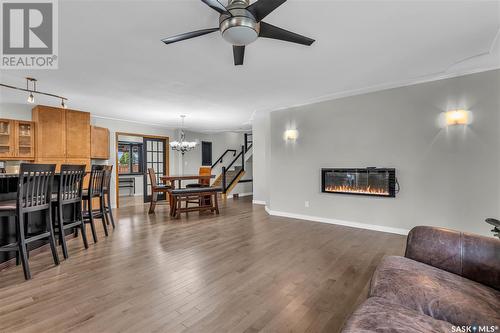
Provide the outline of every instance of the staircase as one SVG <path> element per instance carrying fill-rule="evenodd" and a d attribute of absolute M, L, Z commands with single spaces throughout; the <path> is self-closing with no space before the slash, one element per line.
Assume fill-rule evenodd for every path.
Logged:
<path fill-rule="evenodd" d="M 226 150 L 216 162 L 212 165 L 212 169 L 218 165 L 223 163 L 225 157 L 229 154 L 229 156 L 233 160 L 226 166 L 222 166 L 222 172 L 215 180 L 212 186 L 217 186 L 222 188 L 222 194 L 223 198 L 226 198 L 241 180 L 245 174 L 245 164 L 252 154 L 252 147 L 251 134 L 245 134 L 245 141 L 239 152 L 231 149 Z M 242 165 L 234 165 L 239 162 Z"/>
<path fill-rule="evenodd" d="M 239 182 L 243 177 L 245 174 L 245 172 L 240 165 L 231 170 L 227 170 L 225 174 L 225 182 L 226 184 L 230 184 L 223 193 L 225 195 L 229 194 Z M 223 173 L 221 173 L 216 179 L 212 185 L 213 186 L 218 187 L 222 187 L 223 181 Z"/>

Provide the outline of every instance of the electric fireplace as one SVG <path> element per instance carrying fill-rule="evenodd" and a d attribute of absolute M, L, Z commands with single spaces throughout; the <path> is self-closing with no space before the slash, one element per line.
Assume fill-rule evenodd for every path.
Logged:
<path fill-rule="evenodd" d="M 397 182 L 395 169 L 383 168 L 364 168 L 366 169 L 355 168 L 345 169 L 334 168 L 330 169 L 322 169 L 322 193 L 331 193 L 388 197 L 394 198 L 399 190 L 399 187 Z"/>

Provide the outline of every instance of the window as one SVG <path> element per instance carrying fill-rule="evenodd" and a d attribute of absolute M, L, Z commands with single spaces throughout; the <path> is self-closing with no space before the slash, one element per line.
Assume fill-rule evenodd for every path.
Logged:
<path fill-rule="evenodd" d="M 134 143 L 120 142 L 118 145 L 118 170 L 119 174 L 143 174 L 143 152 L 142 143 Z"/>

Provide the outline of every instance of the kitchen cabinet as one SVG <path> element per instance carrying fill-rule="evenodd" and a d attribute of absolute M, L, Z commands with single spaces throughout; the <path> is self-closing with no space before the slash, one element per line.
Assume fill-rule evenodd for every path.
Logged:
<path fill-rule="evenodd" d="M 101 159 L 106 160 L 110 158 L 109 148 L 110 142 L 110 134 L 108 129 L 100 127 L 95 126 L 91 126 L 91 159 Z"/>
<path fill-rule="evenodd" d="M 35 132 L 34 123 L 29 121 L 23 121 L 8 119 L 0 119 L 0 159 L 9 160 L 34 160 L 35 155 L 34 148 Z"/>
<path fill-rule="evenodd" d="M 36 161 L 49 159 L 56 160 L 64 160 L 66 157 L 66 110 L 59 108 L 43 106 L 36 106 L 32 111 L 32 118 L 35 123 L 36 135 L 35 143 L 36 155 Z"/>

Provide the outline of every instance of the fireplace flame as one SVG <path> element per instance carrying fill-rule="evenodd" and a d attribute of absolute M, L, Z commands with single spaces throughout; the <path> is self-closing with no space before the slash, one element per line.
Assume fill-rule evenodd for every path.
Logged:
<path fill-rule="evenodd" d="M 335 185 L 329 185 L 331 186 L 326 186 L 325 190 L 328 192 L 354 193 L 365 194 L 387 195 L 387 196 L 391 195 L 389 193 L 386 189 L 381 188 L 377 188 L 369 186 L 355 186 L 339 185 L 333 186 Z"/>

